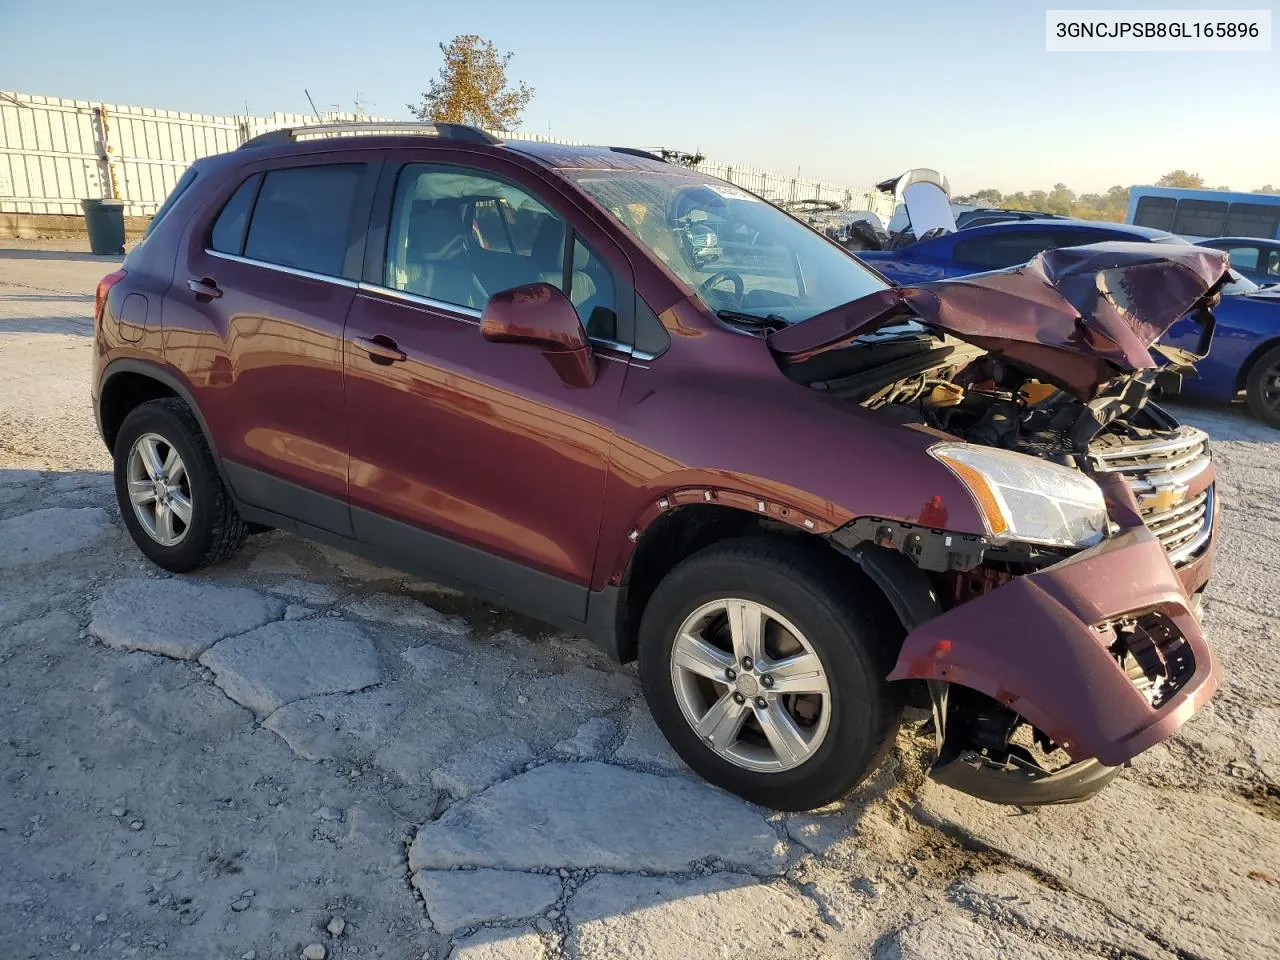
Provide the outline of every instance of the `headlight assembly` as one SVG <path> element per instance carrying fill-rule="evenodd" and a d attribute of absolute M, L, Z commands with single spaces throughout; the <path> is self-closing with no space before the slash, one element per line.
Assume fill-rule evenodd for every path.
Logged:
<path fill-rule="evenodd" d="M 963 443 L 944 442 L 930 448 L 929 453 L 949 468 L 970 492 L 986 524 L 988 535 L 996 542 L 1019 541 L 1053 546 L 1086 547 L 1097 543 L 1105 536 L 1108 520 L 1102 491 L 1092 479 L 1074 470 L 1015 452 Z"/>

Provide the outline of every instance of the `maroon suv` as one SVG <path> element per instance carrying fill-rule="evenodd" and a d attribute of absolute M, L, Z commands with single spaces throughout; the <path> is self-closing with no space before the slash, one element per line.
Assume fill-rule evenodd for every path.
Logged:
<path fill-rule="evenodd" d="M 168 571 L 189 571 L 235 552 L 253 528 L 285 529 L 477 593 L 591 639 L 619 661 L 637 660 L 652 715 L 683 758 L 706 778 L 753 801 L 790 810 L 830 803 L 868 775 L 892 741 L 904 701 L 932 707 L 936 779 L 990 800 L 1027 805 L 1081 799 L 1101 789 L 1123 763 L 1176 730 L 1211 696 L 1219 676 L 1197 620 L 1218 514 L 1206 435 L 1175 421 L 1149 398 L 1177 366 L 1155 367 L 1150 347 L 1174 320 L 1193 312 L 1209 343 L 1224 257 L 1204 248 L 1111 244 L 1052 251 L 1017 269 L 899 289 L 824 237 L 748 191 L 635 150 L 500 142 L 473 128 L 438 125 L 402 129 L 302 128 L 275 132 L 193 165 L 158 213 L 146 238 L 98 288 L 94 399 L 125 522 L 142 552 Z"/>

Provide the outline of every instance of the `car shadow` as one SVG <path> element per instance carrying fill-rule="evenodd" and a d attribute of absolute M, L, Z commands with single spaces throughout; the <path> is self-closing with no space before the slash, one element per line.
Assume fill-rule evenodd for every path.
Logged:
<path fill-rule="evenodd" d="M 112 475 L 107 471 L 88 470 L 63 471 L 0 467 L 0 520 L 46 508 L 61 507 L 102 507 L 112 512 L 116 509 Z M 0 338 L 5 331 L 0 323 Z M 6 546 L 0 542 L 0 551 Z"/>
<path fill-rule="evenodd" d="M 108 263 L 121 261 L 121 255 L 115 254 L 99 255 L 81 251 L 52 250 L 32 248 L 10 247 L 0 247 L 0 259 L 31 260 L 65 260 Z"/>
<path fill-rule="evenodd" d="M 62 334 L 89 337 L 93 335 L 93 320 L 88 317 L 70 317 L 63 315 L 45 315 L 41 316 L 27 316 L 11 320 L 0 318 L 0 335 L 29 333 L 40 334 Z"/>
<path fill-rule="evenodd" d="M 0 471 L 0 489 L 19 488 L 36 482 L 42 479 L 44 475 L 42 471 L 30 469 L 2 467 Z M 67 474 L 67 476 L 77 476 L 80 472 Z M 92 473 L 88 471 L 83 472 L 87 475 Z"/>

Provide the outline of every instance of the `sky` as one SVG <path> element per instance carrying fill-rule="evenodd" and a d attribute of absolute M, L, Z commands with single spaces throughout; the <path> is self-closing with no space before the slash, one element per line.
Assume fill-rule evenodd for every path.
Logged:
<path fill-rule="evenodd" d="M 794 0 L 697 0 L 498 2 L 225 0 L 196 4 L 147 0 L 0 0 L 0 90 L 212 114 L 308 112 L 307 89 L 320 109 L 350 109 L 357 95 L 373 115 L 402 119 L 441 64 L 438 44 L 460 33 L 478 33 L 514 55 L 508 75 L 536 89 L 522 129 L 577 141 L 692 150 L 716 159 L 855 185 L 867 185 L 920 165 L 945 172 L 956 195 L 991 186 L 1006 192 L 1066 185 L 1079 193 L 1151 181 L 1176 167 L 1202 174 L 1209 185 L 1249 189 L 1280 180 L 1280 53 L 1048 53 L 1044 51 L 1045 9 L 1102 8 L 1107 2 L 923 0 L 898 4 Z M 1129 0 L 1111 7 L 1198 9 L 1208 3 Z M 1273 10 L 1274 0 L 1246 0 L 1238 6 Z"/>

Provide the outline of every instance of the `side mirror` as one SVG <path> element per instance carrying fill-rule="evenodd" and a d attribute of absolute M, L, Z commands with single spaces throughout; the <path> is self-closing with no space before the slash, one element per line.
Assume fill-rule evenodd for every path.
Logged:
<path fill-rule="evenodd" d="M 566 384 L 576 387 L 590 387 L 596 379 L 596 360 L 577 311 L 562 291 L 548 283 L 537 282 L 520 286 L 496 293 L 487 302 L 481 315 L 481 335 L 490 342 L 526 344 L 540 348 Z"/>

